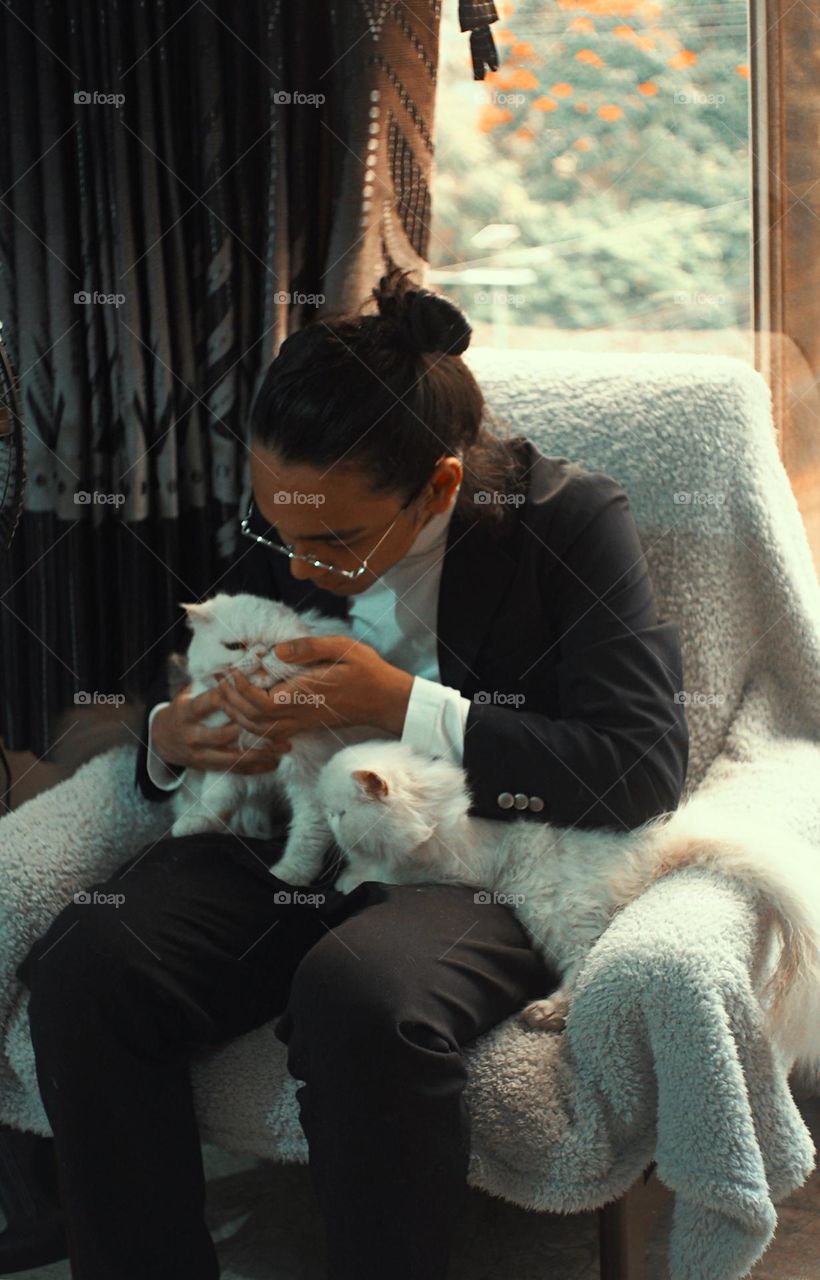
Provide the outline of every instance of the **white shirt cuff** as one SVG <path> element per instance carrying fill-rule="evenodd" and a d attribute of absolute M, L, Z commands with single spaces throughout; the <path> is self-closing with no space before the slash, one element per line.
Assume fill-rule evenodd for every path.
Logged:
<path fill-rule="evenodd" d="M 169 791 L 176 790 L 182 783 L 186 770 L 177 771 L 167 764 L 153 749 L 152 736 L 152 725 L 154 716 L 158 710 L 171 704 L 167 701 L 156 703 L 149 714 L 148 731 L 147 772 L 150 780 L 159 789 Z"/>
<path fill-rule="evenodd" d="M 439 755 L 457 765 L 462 765 L 467 715 L 472 703 L 456 689 L 417 675 L 413 681 L 400 740 L 427 755 Z"/>

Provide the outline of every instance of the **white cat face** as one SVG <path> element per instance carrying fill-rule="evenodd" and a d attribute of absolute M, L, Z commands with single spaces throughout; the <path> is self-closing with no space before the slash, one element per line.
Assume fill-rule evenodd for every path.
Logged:
<path fill-rule="evenodd" d="M 352 872 L 379 867 L 381 874 L 371 877 L 390 882 L 396 873 L 404 879 L 423 878 L 426 867 L 426 847 L 443 820 L 465 812 L 471 801 L 464 784 L 462 769 L 442 761 L 432 761 L 399 742 L 376 740 L 343 748 L 324 766 L 317 784 L 317 801 L 339 847 L 345 852 Z"/>
<path fill-rule="evenodd" d="M 310 633 L 311 627 L 302 616 L 284 604 L 246 593 L 232 594 L 220 593 L 201 603 L 181 603 L 193 634 L 187 653 L 188 671 L 192 679 L 213 683 L 230 668 L 237 668 L 247 675 L 261 665 L 269 673 L 265 683 L 270 685 L 294 676 L 300 668 L 277 657 L 271 650 L 283 641 Z"/>

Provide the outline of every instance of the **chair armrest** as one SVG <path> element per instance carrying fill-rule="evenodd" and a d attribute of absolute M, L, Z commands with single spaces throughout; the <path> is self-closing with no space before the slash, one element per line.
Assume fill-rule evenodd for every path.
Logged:
<path fill-rule="evenodd" d="M 471 1181 L 487 1192 L 548 1212 L 582 1212 L 624 1194 L 654 1158 L 659 1179 L 678 1196 L 678 1242 L 698 1216 L 720 1223 L 718 1234 L 741 1222 L 751 1251 L 769 1234 L 775 1216 L 772 1204 L 801 1184 L 814 1165 L 811 1137 L 791 1095 L 781 1062 L 766 1043 L 763 1012 L 753 990 L 752 974 L 762 929 L 752 893 L 736 882 L 704 867 L 681 869 L 655 883 L 616 916 L 594 946 L 580 975 L 564 1032 L 559 1035 L 529 1030 L 516 1014 L 465 1048 L 469 1074 L 466 1096 L 472 1118 Z"/>
<path fill-rule="evenodd" d="M 169 805 L 148 802 L 135 785 L 135 746 L 123 743 L 92 758 L 56 786 L 42 792 L 0 819 L 0 950 L 0 1025 L 5 1019 L 10 1001 L 21 987 L 14 971 L 31 945 L 76 891 L 104 878 L 148 843 L 161 838 L 173 821 Z"/>

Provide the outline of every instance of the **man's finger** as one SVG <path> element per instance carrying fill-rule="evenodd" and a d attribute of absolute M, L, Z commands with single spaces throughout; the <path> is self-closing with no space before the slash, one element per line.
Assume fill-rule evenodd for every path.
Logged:
<path fill-rule="evenodd" d="M 235 743 L 238 736 L 239 728 L 233 721 L 224 726 L 216 727 L 199 727 L 194 734 L 194 741 L 199 745 L 216 748 Z"/>
<path fill-rule="evenodd" d="M 236 728 L 238 733 L 239 727 L 243 728 L 259 737 L 264 737 L 268 736 L 264 731 L 269 727 L 269 723 L 267 719 L 261 720 L 247 715 L 242 711 L 231 705 L 231 708 L 226 708 L 231 718 L 232 723 Z"/>
<path fill-rule="evenodd" d="M 283 642 L 275 646 L 274 651 L 276 656 L 287 661 L 297 661 L 301 663 L 337 660 L 359 642 L 343 635 L 331 635 L 327 636 L 306 636 Z"/>
<path fill-rule="evenodd" d="M 198 719 L 203 717 L 211 711 L 220 708 L 222 704 L 222 699 L 218 686 L 193 697 L 188 697 L 188 710 Z"/>
<path fill-rule="evenodd" d="M 238 672 L 234 677 L 237 683 L 235 685 L 229 678 L 220 683 L 219 689 L 226 709 L 230 708 L 242 713 L 246 716 L 260 715 L 266 715 L 270 705 L 270 694 L 253 685 Z M 272 685 L 272 690 L 278 687 Z"/>
<path fill-rule="evenodd" d="M 201 750 L 197 750 L 195 768 L 204 771 L 224 772 L 237 762 L 238 757 L 235 750 L 212 748 L 204 748 Z"/>
<path fill-rule="evenodd" d="M 280 681 L 268 691 L 260 690 L 246 682 L 242 689 L 232 688 L 229 682 L 223 692 L 223 708 L 235 721 L 251 731 L 258 731 L 259 722 L 263 722 L 266 728 L 274 721 L 277 727 L 277 732 L 281 732 L 280 727 L 285 718 L 293 719 L 294 691 L 303 692 L 305 677 L 301 676 L 289 681 Z"/>

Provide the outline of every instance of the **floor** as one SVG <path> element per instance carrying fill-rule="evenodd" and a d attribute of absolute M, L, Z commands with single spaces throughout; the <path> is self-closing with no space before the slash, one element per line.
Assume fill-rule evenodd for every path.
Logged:
<path fill-rule="evenodd" d="M 306 1168 L 272 1164 L 230 1154 L 208 1144 L 203 1148 L 208 1179 L 207 1222 L 219 1249 L 223 1280 L 324 1280 L 321 1222 Z M 472 1191 L 458 1231 L 449 1280 L 599 1280 L 596 1213 L 569 1216 L 535 1215 Z M 779 1229 L 772 1244 L 750 1275 L 750 1280 L 817 1280 L 820 1275 L 820 1172 L 779 1208 Z M 669 1197 L 648 1242 L 646 1280 L 668 1280 L 665 1249 L 673 1198 Z M 71 1280 L 67 1262 L 23 1273 L 22 1280 Z M 820 1098 L 799 1104 L 820 1151 L 820 1102 Z"/>

